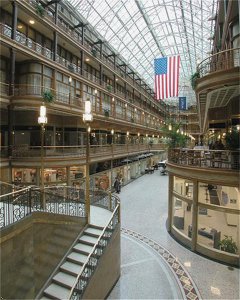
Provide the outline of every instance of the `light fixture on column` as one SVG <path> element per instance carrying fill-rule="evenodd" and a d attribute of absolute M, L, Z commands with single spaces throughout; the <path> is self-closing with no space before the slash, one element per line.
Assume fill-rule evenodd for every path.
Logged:
<path fill-rule="evenodd" d="M 90 99 L 87 99 L 85 102 L 85 108 L 83 116 L 83 120 L 86 124 L 86 171 L 85 194 L 85 205 L 86 209 L 87 219 L 88 225 L 90 222 L 90 183 L 89 166 L 90 162 L 89 161 L 90 159 L 89 154 L 90 150 L 89 137 L 91 130 L 90 125 L 89 127 L 89 122 L 93 121 L 93 117 L 91 107 L 91 103 Z"/>
<path fill-rule="evenodd" d="M 44 210 L 46 206 L 45 200 L 44 185 L 44 170 L 43 153 L 44 149 L 43 148 L 44 140 L 44 136 L 45 126 L 47 123 L 46 111 L 46 107 L 43 103 L 40 107 L 40 114 L 38 118 L 38 123 L 41 127 L 41 183 L 40 187 L 42 200 L 42 206 Z"/>
<path fill-rule="evenodd" d="M 85 102 L 85 108 L 83 116 L 83 121 L 86 122 L 91 122 L 93 119 L 93 117 L 91 109 L 91 103 L 90 99 L 87 99 Z"/>
<path fill-rule="evenodd" d="M 72 78 L 73 77 L 69 76 L 69 105 L 71 102 L 71 88 Z"/>

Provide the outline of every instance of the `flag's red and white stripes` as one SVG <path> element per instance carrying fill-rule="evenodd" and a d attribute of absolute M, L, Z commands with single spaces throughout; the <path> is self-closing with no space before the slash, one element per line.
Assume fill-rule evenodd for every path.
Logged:
<path fill-rule="evenodd" d="M 178 95 L 179 83 L 179 75 L 180 61 L 180 57 L 178 54 L 177 56 L 167 57 L 167 73 L 165 74 L 155 75 L 155 96 L 157 100 L 158 100 L 171 97 L 177 97 Z"/>

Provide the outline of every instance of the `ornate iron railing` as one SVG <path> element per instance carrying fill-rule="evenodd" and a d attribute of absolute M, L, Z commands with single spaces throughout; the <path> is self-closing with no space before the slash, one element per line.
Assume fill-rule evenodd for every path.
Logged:
<path fill-rule="evenodd" d="M 217 53 L 203 60 L 197 67 L 197 71 L 199 74 L 199 78 L 200 78 L 212 72 L 226 70 L 235 67 L 240 66 L 240 48 L 236 48 L 234 49 L 230 49 L 223 51 Z"/>
<path fill-rule="evenodd" d="M 157 144 L 152 144 L 151 147 L 147 144 L 118 144 L 96 145 L 90 145 L 90 156 L 95 158 L 99 156 L 106 155 L 115 155 L 117 154 L 134 155 L 134 153 L 147 152 L 154 150 L 155 151 L 160 151 L 166 149 L 166 144 L 159 143 Z M 47 158 L 60 157 L 58 156 L 65 157 L 85 157 L 86 153 L 86 146 L 75 145 L 77 146 L 43 146 L 43 156 Z M 18 158 L 22 158 L 27 157 L 27 158 L 34 157 L 40 157 L 40 153 L 41 147 L 39 146 L 30 146 L 26 144 L 18 144 L 20 145 L 15 145 L 11 147 L 12 151 L 12 159 Z M 7 154 L 7 147 L 6 150 L 6 156 Z"/>
<path fill-rule="evenodd" d="M 112 235 L 117 225 L 120 221 L 120 206 L 118 197 L 112 194 L 110 199 L 105 198 L 105 204 L 110 201 L 111 211 L 113 211 L 112 215 L 109 221 L 103 230 L 102 234 L 99 237 L 96 243 L 83 266 L 82 267 L 81 271 L 77 277 L 74 285 L 70 292 L 68 299 L 76 300 L 81 299 L 87 286 L 90 279 L 97 267 L 99 260 L 105 249 L 109 243 Z"/>
<path fill-rule="evenodd" d="M 239 151 L 221 150 L 216 150 L 200 149 L 196 150 L 192 149 L 187 149 L 170 149 L 168 153 L 168 160 L 170 163 L 174 163 L 178 164 L 203 168 L 211 168 L 232 169 L 234 170 L 239 169 Z"/>
<path fill-rule="evenodd" d="M 46 205 L 43 205 L 43 196 L 39 188 L 34 186 L 29 186 L 31 187 L 24 188 L 20 190 L 11 192 L 0 196 L 0 228 L 5 227 L 22 219 L 34 212 L 38 211 L 51 213 L 58 214 L 62 214 L 71 216 L 75 216 L 85 218 L 86 216 L 85 208 L 84 197 L 82 197 L 82 193 L 75 188 L 65 188 L 66 192 L 65 194 L 61 193 L 57 193 L 53 190 L 47 189 L 44 192 L 44 197 Z"/>

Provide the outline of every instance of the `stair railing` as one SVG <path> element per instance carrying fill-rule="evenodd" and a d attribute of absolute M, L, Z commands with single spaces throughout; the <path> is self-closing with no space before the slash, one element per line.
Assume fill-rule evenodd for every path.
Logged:
<path fill-rule="evenodd" d="M 96 269 L 100 258 L 108 244 L 117 225 L 120 221 L 120 207 L 119 198 L 112 194 L 109 200 L 115 202 L 115 208 L 107 224 L 104 228 L 102 233 L 99 237 L 96 243 L 88 257 L 76 279 L 74 284 L 70 292 L 68 299 L 75 300 L 81 299 L 88 284 L 92 275 Z"/>
<path fill-rule="evenodd" d="M 77 189 L 72 190 L 68 190 L 66 195 L 61 194 L 47 189 L 44 191 L 45 195 L 46 204 L 46 208 L 43 208 L 41 193 L 39 187 L 34 186 L 30 186 L 0 196 L 0 228 L 5 227 L 22 219 L 34 212 L 38 211 L 80 217 L 85 218 L 86 216 L 85 206 L 84 199 L 82 196 L 81 190 L 77 191 Z"/>

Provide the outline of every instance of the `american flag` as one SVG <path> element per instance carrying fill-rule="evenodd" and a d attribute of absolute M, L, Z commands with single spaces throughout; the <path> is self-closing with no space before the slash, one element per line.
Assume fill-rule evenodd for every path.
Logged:
<path fill-rule="evenodd" d="M 154 60 L 155 74 L 155 96 L 156 100 L 164 99 L 167 98 L 172 97 L 176 97 L 178 96 L 179 74 L 180 60 L 180 56 L 178 55 L 176 56 L 159 58 Z"/>

